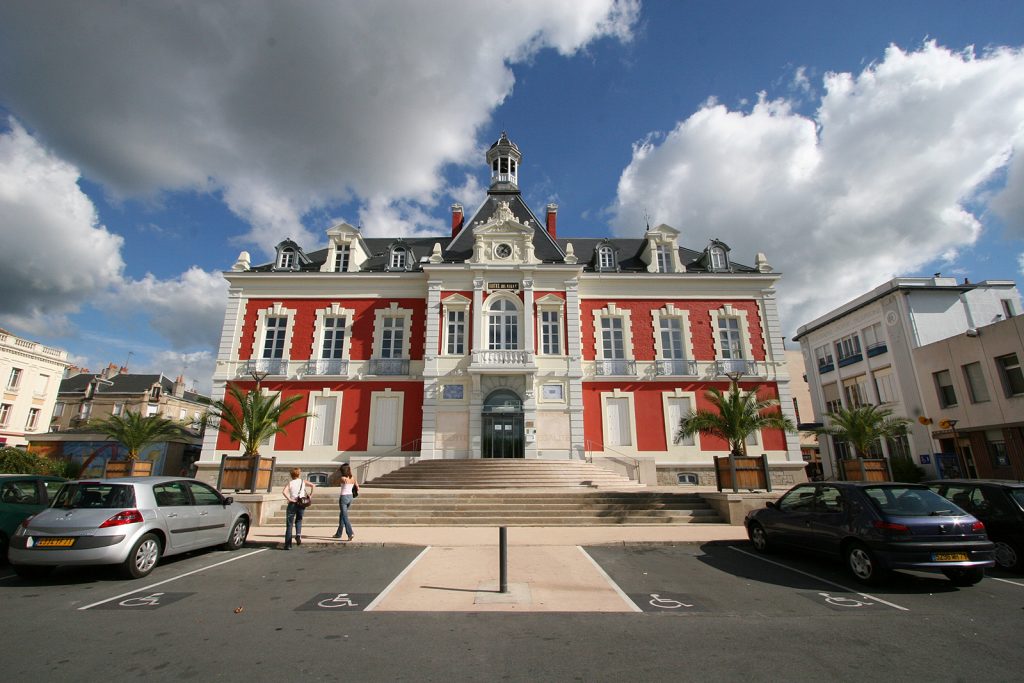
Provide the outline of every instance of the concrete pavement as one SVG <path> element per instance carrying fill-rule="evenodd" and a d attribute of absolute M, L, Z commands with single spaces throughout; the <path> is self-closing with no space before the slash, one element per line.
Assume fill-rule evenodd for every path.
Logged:
<path fill-rule="evenodd" d="M 676 544 L 746 539 L 745 528 L 726 524 L 569 527 L 508 527 L 508 592 L 499 593 L 499 532 L 497 527 L 463 526 L 355 527 L 356 536 L 352 542 L 333 540 L 334 527 L 303 527 L 302 544 L 288 552 L 299 553 L 315 548 L 396 545 L 424 546 L 424 551 L 379 595 L 374 611 L 522 612 L 631 612 L 636 610 L 606 574 L 583 550 L 583 546 L 614 544 Z M 284 526 L 251 528 L 248 544 L 283 548 Z"/>

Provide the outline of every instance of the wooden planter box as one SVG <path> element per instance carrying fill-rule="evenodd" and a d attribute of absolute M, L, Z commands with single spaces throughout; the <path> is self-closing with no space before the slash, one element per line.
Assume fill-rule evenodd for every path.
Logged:
<path fill-rule="evenodd" d="M 714 462 L 718 492 L 730 487 L 736 493 L 741 489 L 772 491 L 766 454 L 759 456 L 715 456 Z"/>
<path fill-rule="evenodd" d="M 153 461 L 136 461 L 109 461 L 105 464 L 104 471 L 104 478 L 118 478 L 140 476 L 152 476 Z"/>
<path fill-rule="evenodd" d="M 223 455 L 218 478 L 218 489 L 222 490 L 231 489 L 236 491 L 247 489 L 252 493 L 264 489 L 269 493 L 272 488 L 272 479 L 276 458 L 233 456 Z"/>
<path fill-rule="evenodd" d="M 865 459 L 857 458 L 843 461 L 844 479 L 848 481 L 891 481 L 891 475 L 889 470 L 888 463 L 885 459 Z"/>

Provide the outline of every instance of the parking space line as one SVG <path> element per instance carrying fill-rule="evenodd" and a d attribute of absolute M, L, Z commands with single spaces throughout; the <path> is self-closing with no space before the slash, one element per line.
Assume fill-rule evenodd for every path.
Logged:
<path fill-rule="evenodd" d="M 87 610 L 94 607 L 143 591 L 149 590 L 158 586 L 219 566 L 238 560 L 245 559 L 268 550 L 270 548 L 263 548 L 247 554 L 233 557 L 224 561 L 220 562 L 204 567 L 140 588 L 135 589 L 110 598 L 106 599 L 78 608 L 79 611 Z"/>
<path fill-rule="evenodd" d="M 1024 583 L 1020 583 L 1018 582 L 1000 578 L 996 577 L 988 576 L 988 579 L 1002 582 L 1011 584 L 1017 586 L 1024 587 Z"/>
<path fill-rule="evenodd" d="M 373 611 L 378 603 L 382 601 L 390 592 L 433 546 L 427 546 L 409 563 L 405 569 L 392 580 L 389 584 L 363 611 Z"/>
<path fill-rule="evenodd" d="M 605 571 L 586 551 L 582 546 L 576 546 L 580 551 L 590 562 L 611 587 L 634 612 L 643 612 L 643 610 L 632 600 L 627 596 L 610 576 Z"/>
<path fill-rule="evenodd" d="M 887 601 L 872 595 L 855 590 L 843 585 L 778 562 L 773 561 L 756 554 L 746 551 L 734 546 L 729 546 L 734 550 L 748 556 L 765 562 L 800 574 L 841 589 L 847 592 L 853 593 L 901 611 L 910 611 L 909 609 Z"/>

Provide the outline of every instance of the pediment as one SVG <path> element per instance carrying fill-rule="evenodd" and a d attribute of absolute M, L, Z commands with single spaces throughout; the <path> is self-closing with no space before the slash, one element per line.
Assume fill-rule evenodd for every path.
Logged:
<path fill-rule="evenodd" d="M 474 245 L 474 252 L 470 262 L 504 265 L 535 263 L 540 262 L 535 258 L 533 242 L 534 228 L 518 221 L 507 202 L 499 202 L 491 217 L 473 229 Z"/>

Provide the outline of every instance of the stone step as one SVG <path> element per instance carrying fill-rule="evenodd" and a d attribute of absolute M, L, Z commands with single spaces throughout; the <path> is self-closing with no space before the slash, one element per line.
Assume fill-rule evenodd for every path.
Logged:
<path fill-rule="evenodd" d="M 568 488 L 591 487 L 598 485 L 622 487 L 640 487 L 638 483 L 616 473 L 588 463 L 569 460 L 498 460 L 466 459 L 462 460 L 424 460 L 396 469 L 361 485 L 367 488 L 450 488 L 459 489 L 484 488 L 563 487 Z"/>
<path fill-rule="evenodd" d="M 360 517 L 353 514 L 351 518 L 353 525 L 358 529 L 359 525 L 372 526 L 555 526 L 577 526 L 678 524 L 721 523 L 717 516 L 640 517 L 626 516 L 608 516 L 604 517 L 586 516 L 566 516 L 562 515 L 549 517 L 517 518 L 503 516 L 497 517 L 471 517 L 454 519 L 449 516 L 432 517 L 420 516 L 413 516 L 398 518 L 384 518 Z M 332 526 L 337 524 L 337 516 L 319 523 L 308 519 L 304 523 L 320 526 Z M 284 527 L 284 520 L 269 520 L 268 525 Z"/>

